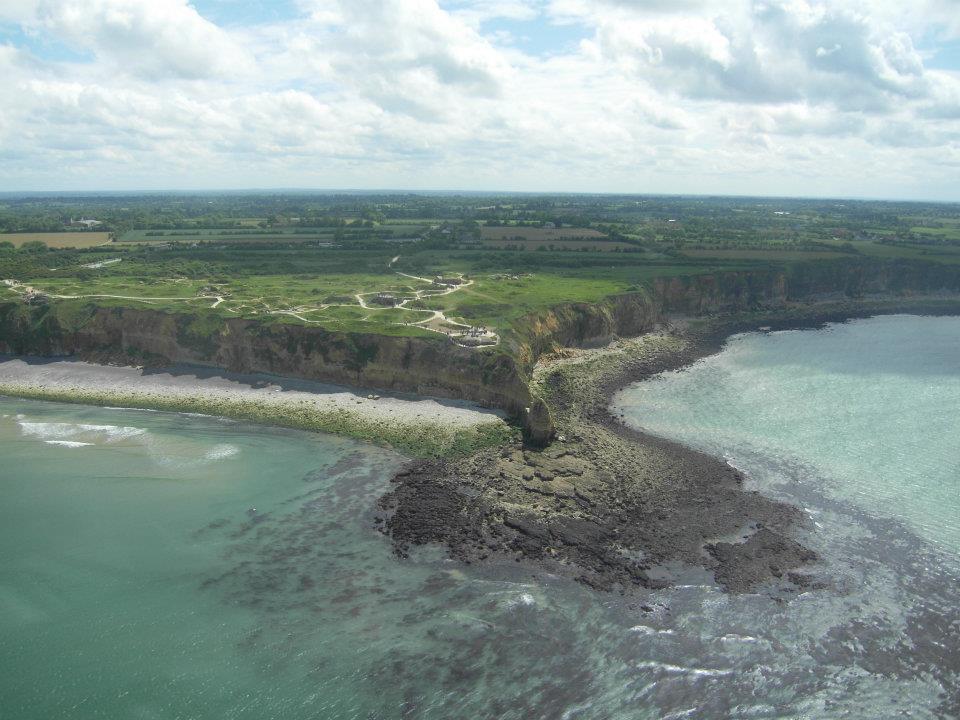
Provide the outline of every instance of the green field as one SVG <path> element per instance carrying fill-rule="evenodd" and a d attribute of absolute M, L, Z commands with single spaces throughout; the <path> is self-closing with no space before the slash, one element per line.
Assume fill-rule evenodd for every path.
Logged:
<path fill-rule="evenodd" d="M 750 268 L 788 268 L 795 264 L 861 258 L 933 261 L 950 265 L 960 264 L 960 208 L 954 205 L 719 198 L 708 199 L 551 196 L 494 197 L 374 196 L 277 196 L 227 196 L 217 199 L 148 197 L 98 202 L 80 199 L 65 208 L 62 200 L 7 207 L 0 213 L 0 229 L 17 230 L 4 238 L 43 240 L 50 247 L 0 248 L 0 298 L 27 300 L 37 291 L 50 302 L 153 308 L 169 311 L 211 311 L 220 316 L 320 326 L 335 330 L 414 336 L 459 335 L 471 326 L 485 326 L 497 340 L 510 335 L 518 318 L 567 302 L 595 302 L 618 293 L 638 290 L 657 278 Z M 101 218 L 104 233 L 26 233 L 30 229 L 55 223 L 56 211 L 64 219 L 81 216 Z M 436 275 L 463 280 L 460 285 L 434 285 Z M 377 292 L 394 296 L 385 304 L 375 303 Z M 100 248 L 112 232 L 120 240 Z"/>
<path fill-rule="evenodd" d="M 122 243 L 175 243 L 262 242 L 307 242 L 314 241 L 333 242 L 335 233 L 329 229 L 291 228 L 264 230 L 253 228 L 214 228 L 212 229 L 168 230 L 130 230 L 123 233 L 117 240 Z"/>

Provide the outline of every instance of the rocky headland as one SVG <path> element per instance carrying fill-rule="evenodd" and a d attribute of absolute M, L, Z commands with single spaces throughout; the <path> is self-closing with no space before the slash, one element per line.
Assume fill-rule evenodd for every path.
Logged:
<path fill-rule="evenodd" d="M 152 396 L 138 406 L 230 414 L 254 420 L 351 434 L 390 444 L 420 459 L 403 468 L 383 502 L 379 523 L 401 554 L 416 545 L 439 542 L 461 561 L 516 560 L 574 577 L 596 588 L 668 585 L 682 568 L 700 568 L 728 590 L 739 592 L 769 586 L 791 593 L 816 581 L 808 568 L 815 556 L 793 540 L 792 528 L 805 519 L 797 509 L 744 490 L 742 476 L 722 461 L 627 427 L 608 410 L 612 395 L 623 386 L 667 369 L 677 369 L 719 350 L 730 334 L 762 328 L 783 329 L 890 312 L 960 314 L 960 274 L 956 266 L 930 262 L 848 258 L 836 261 L 662 278 L 597 303 L 570 303 L 535 312 L 514 323 L 495 349 L 467 349 L 440 338 L 357 334 L 291 324 L 123 307 L 0 304 L 0 352 L 163 368 L 184 364 L 244 374 L 260 374 L 470 401 L 498 409 L 513 419 L 516 431 L 458 433 L 451 442 L 434 443 L 438 423 L 423 423 L 419 431 L 368 417 L 344 422 L 338 408 L 318 408 L 307 397 L 275 408 L 250 394 L 250 402 L 196 405 L 186 393 L 165 405 Z M 89 393 L 55 398 L 115 405 L 114 394 Z"/>
<path fill-rule="evenodd" d="M 549 572 L 567 575 L 601 590 L 667 586 L 694 567 L 706 572 L 724 589 L 735 593 L 762 590 L 784 597 L 830 580 L 817 574 L 816 555 L 793 539 L 795 527 L 807 519 L 799 509 L 744 489 L 742 474 L 721 460 L 629 427 L 609 409 L 612 395 L 626 385 L 666 370 L 679 369 L 721 349 L 729 335 L 744 331 L 817 327 L 829 322 L 886 313 L 959 314 L 960 302 L 955 299 L 884 300 L 789 305 L 770 310 L 734 313 L 701 320 L 676 320 L 637 338 L 616 341 L 600 349 L 561 349 L 540 359 L 531 379 L 531 392 L 543 401 L 541 412 L 551 417 L 549 442 L 518 443 L 455 460 L 425 460 L 411 463 L 394 478 L 395 488 L 380 502 L 384 514 L 378 521 L 402 556 L 413 546 L 434 542 L 445 543 L 453 557 L 465 562 L 512 559 Z"/>

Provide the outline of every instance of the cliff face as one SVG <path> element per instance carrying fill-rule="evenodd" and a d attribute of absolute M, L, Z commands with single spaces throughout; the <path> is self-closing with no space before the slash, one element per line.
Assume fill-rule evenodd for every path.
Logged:
<path fill-rule="evenodd" d="M 519 325 L 511 351 L 528 373 L 539 356 L 558 347 L 572 346 L 585 347 L 605 345 L 617 337 L 632 337 L 649 331 L 671 315 L 698 315 L 780 305 L 786 302 L 788 282 L 785 273 L 774 271 L 742 271 L 658 279 L 647 289 L 615 296 L 594 304 L 580 303 L 565 304 L 527 316 Z"/>
<path fill-rule="evenodd" d="M 49 356 L 76 356 L 93 360 L 127 362 L 138 359 L 151 364 L 186 363 L 213 366 L 240 373 L 266 373 L 321 381 L 472 400 L 514 413 L 529 405 L 529 394 L 512 358 L 502 352 L 476 351 L 455 345 L 444 338 L 397 337 L 336 332 L 290 324 L 264 324 L 242 319 L 223 320 L 212 314 L 182 315 L 127 308 L 87 308 L 64 314 L 56 306 L 32 307 L 12 303 L 0 306 L 0 353 Z"/>
<path fill-rule="evenodd" d="M 209 312 L 186 315 L 147 310 L 73 305 L 29 306 L 13 302 L 0 305 L 0 349 L 1 353 L 53 356 L 73 355 L 100 361 L 201 364 L 244 373 L 260 372 L 323 381 L 471 400 L 522 415 L 528 407 L 537 406 L 537 436 L 546 440 L 553 426 L 526 385 L 537 357 L 560 346 L 602 346 L 617 337 L 641 335 L 672 315 L 701 315 L 763 307 L 839 293 L 853 298 L 880 292 L 904 295 L 944 291 L 960 292 L 960 266 L 914 261 L 891 261 L 844 258 L 835 261 L 800 264 L 787 271 L 762 269 L 658 279 L 642 290 L 614 296 L 597 303 L 573 303 L 530 314 L 516 323 L 500 349 L 474 350 L 460 347 L 443 338 L 401 337 L 327 331 L 321 328 L 223 318 Z"/>
<path fill-rule="evenodd" d="M 560 347 L 593 347 L 605 345 L 618 336 L 638 335 L 653 328 L 660 318 L 661 311 L 648 292 L 642 291 L 609 297 L 599 303 L 576 303 L 564 304 L 525 316 L 515 325 L 513 336 L 508 339 L 511 352 L 528 373 L 540 355 Z"/>
<path fill-rule="evenodd" d="M 853 299 L 875 294 L 889 293 L 904 296 L 915 294 L 947 292 L 952 293 L 960 292 L 960 266 L 916 260 L 888 260 L 853 258 L 845 258 L 840 260 L 824 263 L 810 262 L 799 264 L 791 271 L 789 278 L 788 299 L 800 301 L 819 296 L 841 293 Z"/>
<path fill-rule="evenodd" d="M 762 308 L 776 308 L 787 303 L 814 300 L 822 296 L 843 296 L 854 299 L 881 294 L 901 297 L 935 293 L 960 293 L 960 265 L 911 260 L 888 260 L 841 256 L 838 260 L 801 262 L 787 270 L 769 269 L 730 271 L 657 279 L 641 291 L 614 296 L 596 304 L 568 304 L 530 315 L 522 321 L 519 334 L 521 339 L 514 351 L 524 362 L 535 361 L 539 354 L 558 346 L 581 346 L 604 345 L 614 338 L 639 335 L 671 316 L 699 316 Z"/>

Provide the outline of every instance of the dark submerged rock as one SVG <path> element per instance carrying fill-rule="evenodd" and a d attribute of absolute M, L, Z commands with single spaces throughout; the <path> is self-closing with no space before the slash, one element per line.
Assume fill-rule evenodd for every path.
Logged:
<path fill-rule="evenodd" d="M 847 304 L 838 307 L 745 314 L 703 322 L 663 336 L 676 340 L 636 352 L 609 353 L 602 361 L 553 368 L 541 379 L 539 388 L 546 401 L 536 398 L 526 416 L 525 445 L 486 450 L 459 461 L 422 461 L 409 465 L 394 478 L 395 489 L 380 501 L 387 519 L 383 526 L 402 556 L 410 546 L 436 542 L 445 544 L 453 557 L 466 562 L 498 557 L 530 562 L 549 572 L 565 574 L 593 588 L 660 587 L 670 582 L 670 574 L 647 572 L 653 567 L 681 563 L 711 571 L 717 583 L 729 592 L 748 592 L 776 581 L 800 590 L 824 587 L 802 568 L 817 560 L 816 555 L 791 538 L 793 528 L 806 520 L 798 509 L 743 488 L 743 474 L 718 459 L 630 428 L 608 410 L 611 396 L 628 383 L 685 366 L 721 349 L 728 336 L 764 325 L 774 328 L 812 327 L 866 313 L 861 307 Z M 758 529 L 742 543 L 709 542 L 710 538 L 728 537 L 748 526 Z"/>

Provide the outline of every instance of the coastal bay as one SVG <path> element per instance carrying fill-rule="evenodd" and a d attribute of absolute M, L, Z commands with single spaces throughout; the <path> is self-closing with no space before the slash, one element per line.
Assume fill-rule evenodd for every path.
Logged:
<path fill-rule="evenodd" d="M 754 456 L 739 464 L 743 495 L 760 492 L 791 509 L 790 537 L 818 556 L 803 570 L 814 582 L 792 591 L 770 579 L 746 593 L 731 593 L 696 564 L 667 564 L 625 593 L 598 592 L 561 563 L 514 562 L 512 556 L 491 552 L 485 562 L 451 563 L 444 548 L 411 545 L 400 559 L 377 526 L 378 501 L 411 466 L 403 457 L 346 439 L 195 416 L 2 399 L 0 442 L 14 472 L 4 475 L 3 634 L 15 651 L 0 683 L 22 718 L 71 717 L 75 705 L 114 715 L 128 708 L 180 711 L 207 717 L 255 718 L 273 712 L 305 717 L 320 708 L 331 717 L 443 718 L 462 711 L 478 718 L 588 718 L 607 715 L 652 718 L 695 711 L 707 717 L 867 715 L 908 712 L 917 718 L 951 718 L 957 710 L 957 645 L 952 639 L 958 576 L 945 551 L 910 529 L 829 494 L 830 482 L 802 463 L 778 464 Z M 679 327 L 605 349 L 567 352 L 541 369 L 545 381 L 563 367 L 571 377 L 612 377 L 633 358 L 633 369 L 697 350 Z M 759 534 L 755 527 L 719 540 L 735 546 Z M 32 681 L 31 669 L 42 664 L 51 685 Z M 122 645 L 146 651 L 106 659 Z M 579 385 L 572 396 L 591 407 Z"/>

